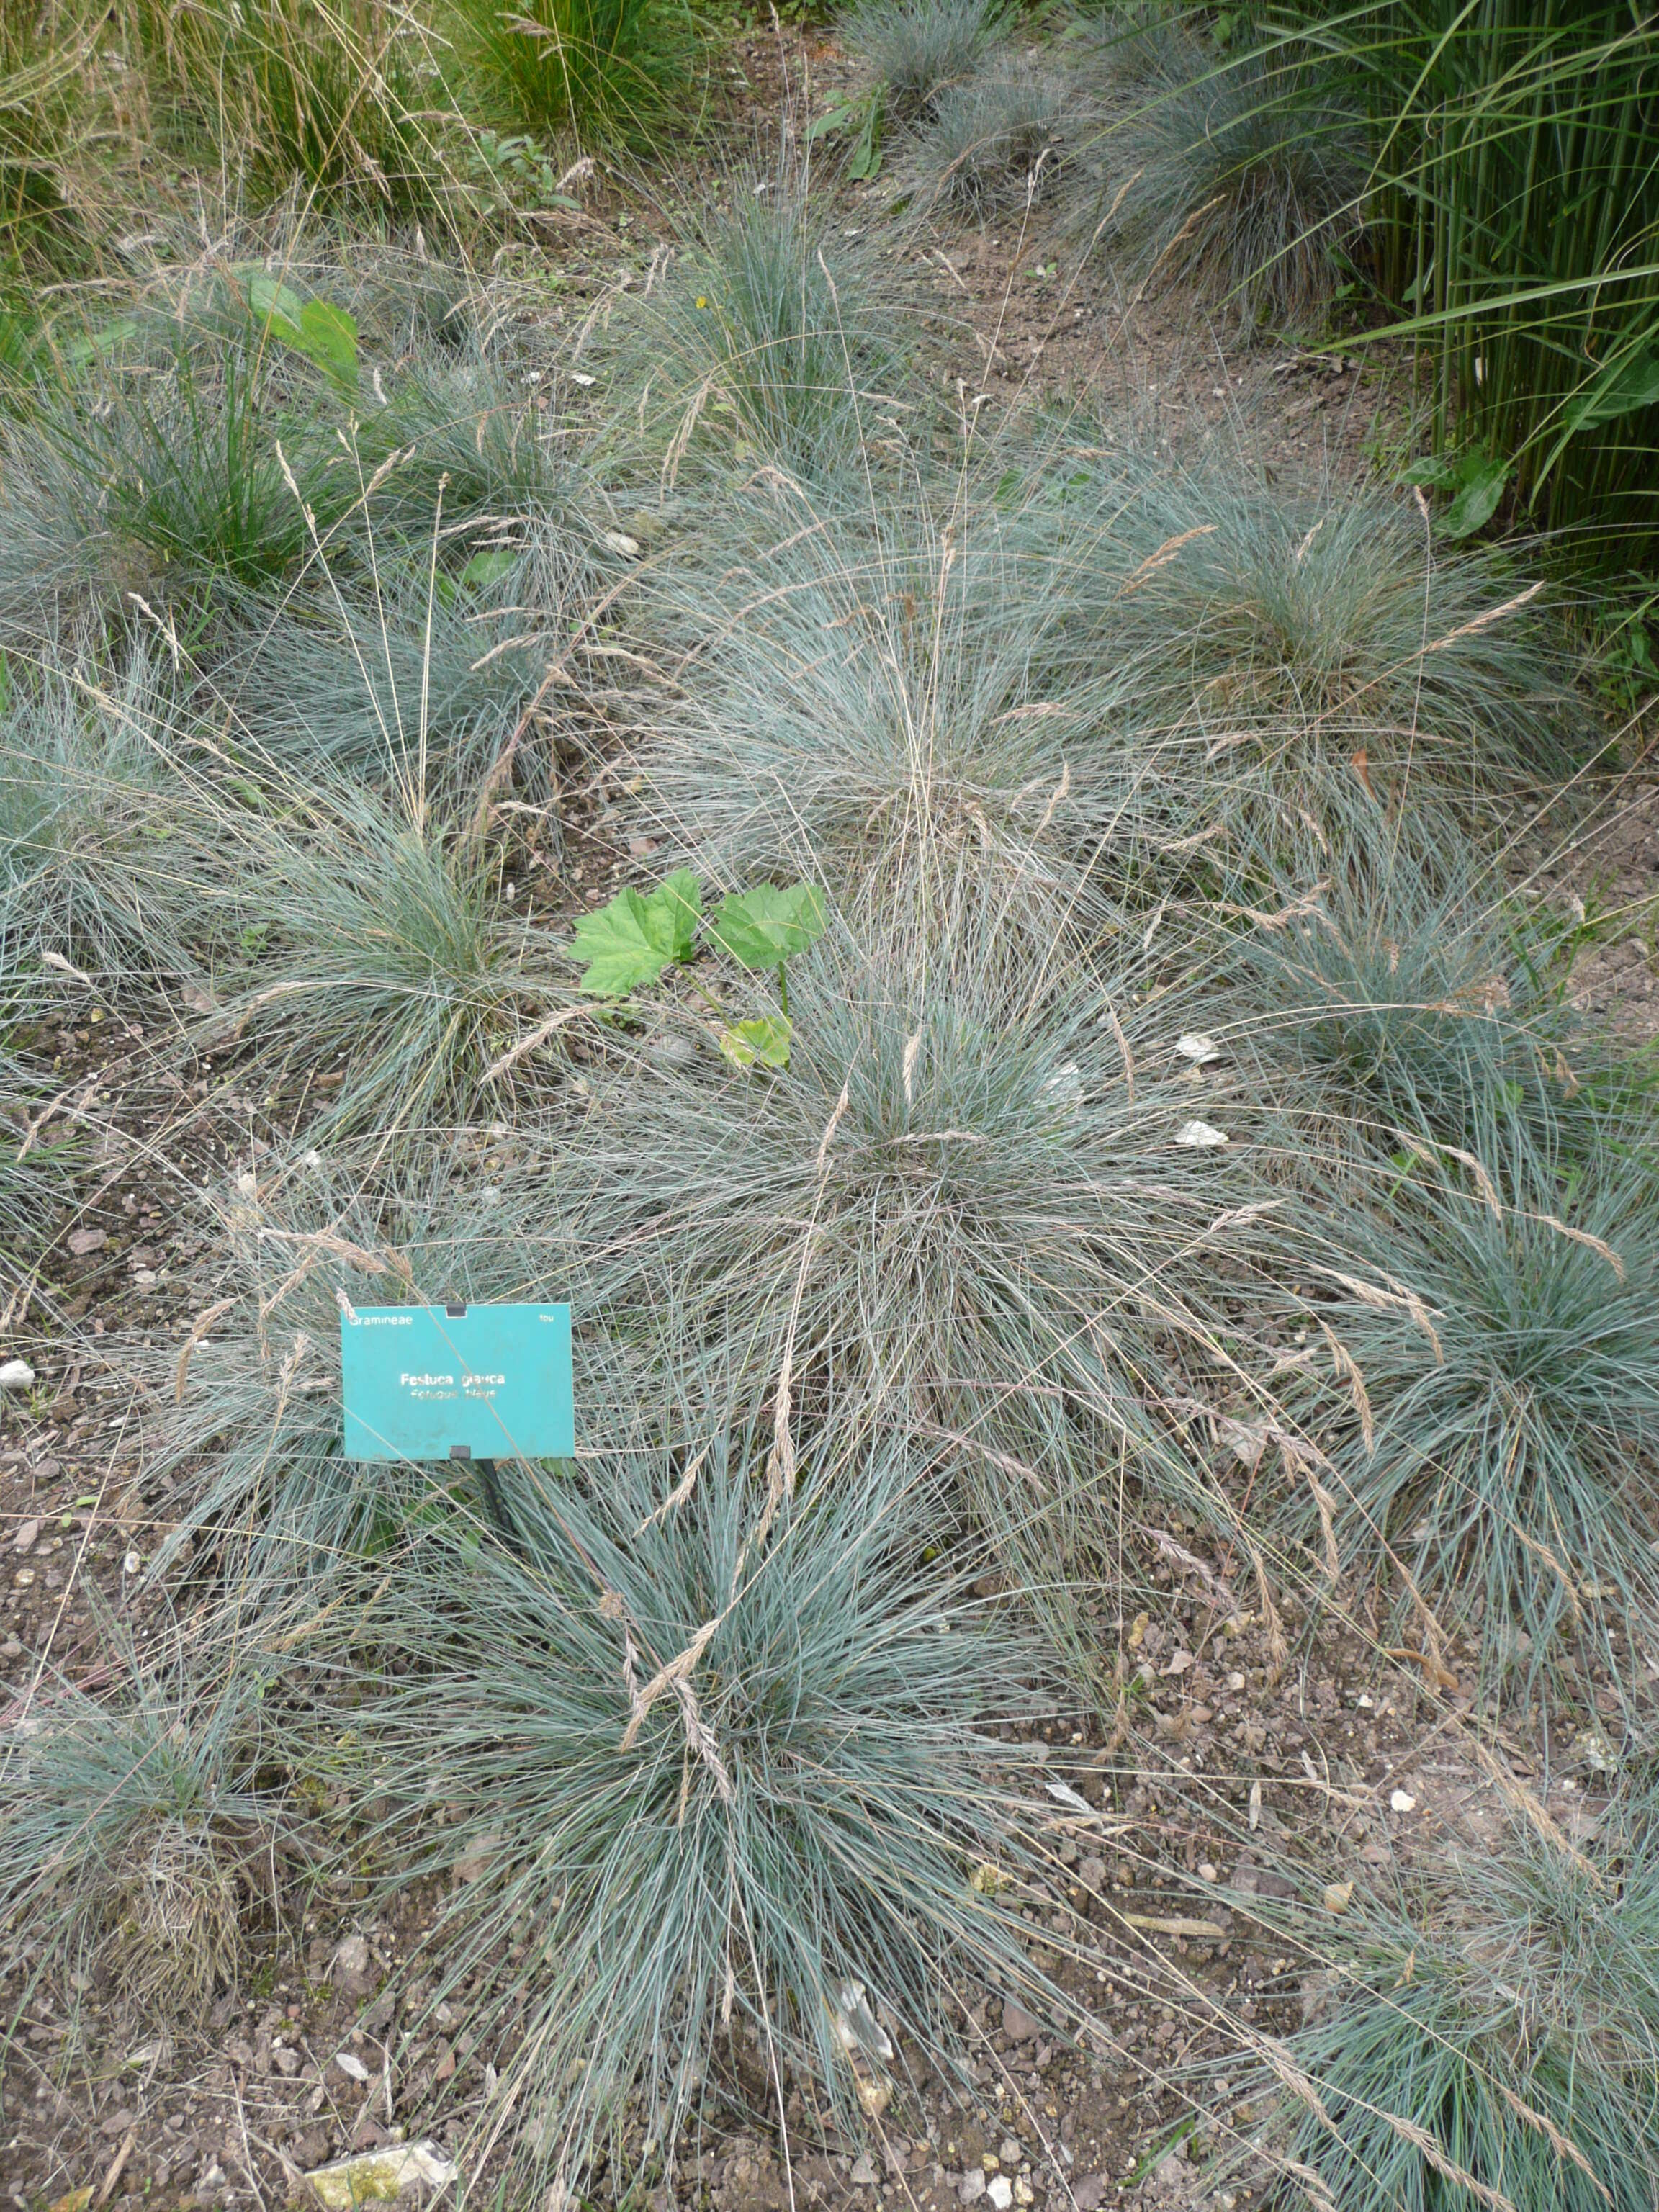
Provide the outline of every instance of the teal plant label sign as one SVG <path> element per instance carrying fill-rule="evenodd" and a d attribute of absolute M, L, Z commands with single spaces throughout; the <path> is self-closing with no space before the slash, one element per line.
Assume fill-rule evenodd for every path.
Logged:
<path fill-rule="evenodd" d="M 345 1455 L 366 1461 L 569 1457 L 574 1449 L 570 1309 L 564 1304 L 453 1304 L 441 1306 L 363 1306 L 341 1313 Z"/>

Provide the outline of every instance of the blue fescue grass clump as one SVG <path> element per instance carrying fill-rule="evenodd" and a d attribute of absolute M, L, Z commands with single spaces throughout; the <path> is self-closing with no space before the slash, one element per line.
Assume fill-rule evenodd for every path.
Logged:
<path fill-rule="evenodd" d="M 79 1987 L 106 1974 L 144 2008 L 161 2016 L 199 2008 L 238 1977 L 252 1921 L 282 1913 L 284 1862 L 300 1827 L 277 1778 L 259 1694 L 270 1674 L 249 1649 L 228 1680 L 192 1674 L 181 1660 L 156 1663 L 125 1650 L 114 1692 L 94 1697 L 44 1668 L 31 1693 L 33 1725 L 15 1729 L 0 1759 L 0 1942 L 9 1965 L 38 1974 L 49 1966 L 76 1978 Z"/>
<path fill-rule="evenodd" d="M 988 1983 L 1042 2002 L 1015 1910 L 1033 1871 L 1016 1821 L 1021 1748 L 999 1729 L 1042 1708 L 1048 1669 L 1017 1620 L 973 1599 L 957 1566 L 930 1553 L 937 1516 L 896 1448 L 823 1441 L 794 1475 L 780 1471 L 771 1423 L 724 1428 L 715 1418 L 668 1449 L 601 1450 L 578 1468 L 511 1469 L 511 1546 L 477 1539 L 458 1518 L 404 1553 L 361 1656 L 396 1650 L 408 1670 L 350 1699 L 351 1725 L 386 1811 L 365 1842 L 398 1888 L 462 1868 L 415 1963 L 432 2001 L 482 1974 L 471 2017 L 502 2080 L 501 2129 L 520 2167 L 608 2175 L 618 2197 L 644 2165 L 673 2164 L 684 2130 L 751 2059 L 750 2094 L 785 2125 L 797 2087 L 854 2130 L 913 2066 L 958 2051 L 963 1987 Z M 322 1700 L 360 1680 L 349 1657 Z M 429 1817 L 439 1799 L 461 1814 L 447 1827 Z"/>
<path fill-rule="evenodd" d="M 167 981 L 179 988 L 201 974 L 220 932 L 203 863 L 197 786 L 176 757 L 176 724 L 166 672 L 141 650 L 119 671 L 100 670 L 94 661 L 9 676 L 9 701 L 0 709 L 0 955 L 15 1004 L 43 1003 L 79 980 L 108 992 Z"/>
<path fill-rule="evenodd" d="M 1659 2160 L 1659 2103 L 1654 2063 L 1659 2047 L 1659 1842 L 1652 1789 L 1637 1785 L 1620 1790 L 1577 1847 L 1519 1820 L 1500 1847 L 1430 1852 L 1390 1896 L 1358 1896 L 1340 1921 L 1320 1928 L 1314 1961 L 1325 1969 L 1310 2019 L 1276 2048 L 1260 2087 L 1280 2105 L 1278 2146 L 1339 2212 L 1366 2212 L 1381 2202 L 1423 2212 L 1492 2212 L 1495 2205 L 1562 2207 L 1562 2212 L 1646 2212 Z"/>
<path fill-rule="evenodd" d="M 1360 1379 L 1332 1465 L 1338 1541 L 1366 1559 L 1392 1567 L 1400 1618 L 1422 1632 L 1425 1613 L 1437 1613 L 1479 1638 L 1484 1674 L 1532 1676 L 1573 1655 L 1628 1680 L 1638 1637 L 1659 1602 L 1659 1534 L 1650 1509 L 1659 1422 L 1659 1189 L 1651 1170 L 1651 1118 L 1634 1113 L 1569 1121 L 1542 1097 L 1521 1102 L 1500 1083 L 1477 1097 L 1458 1139 L 1422 1125 L 1395 1130 L 1396 1154 L 1364 1205 L 1346 1207 L 1330 1223 L 1329 1295 L 1317 1315 L 1344 1353 L 1339 1369 Z"/>
<path fill-rule="evenodd" d="M 1257 1258 L 1245 1154 L 1249 1125 L 1230 1114 L 1237 1146 L 1209 1123 L 1176 1048 L 1185 1001 L 1176 993 L 1152 1006 L 1145 974 L 1130 958 L 1103 982 L 1061 940 L 1041 946 L 963 893 L 946 912 L 898 879 L 896 915 L 845 919 L 791 969 L 789 1066 L 771 1081 L 736 1075 L 715 1050 L 708 1018 L 687 1004 L 682 1023 L 701 1046 L 684 1069 L 596 1083 L 594 1107 L 572 1131 L 544 1220 L 549 1264 L 585 1304 L 648 1335 L 662 1312 L 711 1358 L 765 1384 L 783 1370 L 807 1393 L 879 1407 L 883 1425 L 952 1460 L 963 1504 L 1014 1554 L 1069 1559 L 1109 1540 L 1121 1469 L 1155 1486 L 1193 1480 L 1154 1408 L 1182 1397 L 1185 1363 L 1206 1364 L 1225 1328 L 1224 1281 L 1248 1282 Z"/>
<path fill-rule="evenodd" d="M 1508 1085 L 1522 1097 L 1560 1091 L 1576 1079 L 1565 1051 L 1577 1056 L 1577 1037 L 1563 996 L 1556 933 L 1479 893 L 1455 823 L 1440 819 L 1438 843 L 1424 823 L 1403 843 L 1386 822 L 1373 820 L 1335 856 L 1313 855 L 1301 880 L 1273 879 L 1253 896 L 1272 926 L 1255 926 L 1242 938 L 1238 979 L 1243 1018 L 1257 1034 L 1267 1058 L 1282 1068 L 1286 1105 L 1346 1120 L 1376 1151 L 1391 1152 L 1401 1123 L 1462 1143 L 1482 1105 Z"/>
<path fill-rule="evenodd" d="M 223 976 L 219 1004 L 198 1037 L 203 1046 L 239 1044 L 262 1082 L 295 1082 L 308 1093 L 313 1079 L 325 1071 L 338 1086 L 318 1127 L 376 1127 L 386 1137 L 470 1120 L 495 1064 L 532 1024 L 519 1018 L 569 995 L 550 939 L 515 916 L 501 896 L 501 858 L 471 819 L 428 805 L 416 731 L 391 795 L 319 777 L 306 793 L 304 824 L 287 823 L 272 810 L 225 817 L 220 856 L 245 957 Z"/>
<path fill-rule="evenodd" d="M 728 180 L 728 201 L 688 219 L 672 262 L 617 332 L 617 358 L 640 392 L 640 418 L 667 483 L 714 453 L 722 464 L 772 465 L 805 479 L 863 482 L 868 447 L 886 433 L 896 399 L 910 400 L 906 363 L 914 334 L 904 303 L 867 241 L 849 238 L 809 196 L 804 179 L 787 172 L 770 178 L 739 174 Z"/>
<path fill-rule="evenodd" d="M 1271 52 L 1224 53 L 1184 26 L 1161 21 L 1099 44 L 1103 97 L 1108 117 L 1097 151 L 1102 165 L 1099 195 L 1079 205 L 1077 221 L 1125 261 L 1127 277 L 1143 291 L 1155 283 L 1182 279 L 1247 319 L 1305 328 L 1328 305 L 1358 232 L 1368 171 L 1361 106 L 1340 70 L 1327 58 L 1284 44 Z"/>
<path fill-rule="evenodd" d="M 878 99 L 899 124 L 913 125 L 933 118 L 945 94 L 966 82 L 1008 38 L 1012 19 L 1006 0 L 856 0 L 836 17 L 836 38 L 856 63 L 869 95 Z"/>

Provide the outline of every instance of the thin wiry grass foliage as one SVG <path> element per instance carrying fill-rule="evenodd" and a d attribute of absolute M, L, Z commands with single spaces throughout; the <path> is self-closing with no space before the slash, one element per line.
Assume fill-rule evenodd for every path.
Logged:
<path fill-rule="evenodd" d="M 836 16 L 836 29 L 841 46 L 854 58 L 868 88 L 901 123 L 912 124 L 933 118 L 944 94 L 971 78 L 984 59 L 1007 39 L 1012 15 L 1005 0 L 859 0 Z"/>
<path fill-rule="evenodd" d="M 639 414 L 662 453 L 665 482 L 713 446 L 729 460 L 733 445 L 797 474 L 842 474 L 857 468 L 861 442 L 884 424 L 905 383 L 905 309 L 866 246 L 840 235 L 807 197 L 803 180 L 787 174 L 775 179 L 734 178 L 728 206 L 708 212 L 690 229 L 667 270 L 624 324 L 620 353 L 641 392 Z"/>
<path fill-rule="evenodd" d="M 367 583 L 332 561 L 325 584 L 281 599 L 243 602 L 238 625 L 212 664 L 204 700 L 231 714 L 230 730 L 252 757 L 268 760 L 289 780 L 311 770 L 397 783 L 418 777 L 423 755 L 431 787 L 462 805 L 494 767 L 507 779 L 515 767 L 531 789 L 544 794 L 556 780 L 550 733 L 561 717 L 572 742 L 568 684 L 549 685 L 550 665 L 579 638 L 592 602 L 579 594 L 559 533 L 535 528 L 504 526 L 482 554 L 485 562 L 506 562 L 504 571 L 477 581 L 441 572 L 393 544 L 378 548 Z"/>
<path fill-rule="evenodd" d="M 1280 2106 L 1279 2143 L 1340 2212 L 1370 2212 L 1381 2203 L 1416 2212 L 1648 2211 L 1659 2160 L 1659 1849 L 1652 1793 L 1637 1789 L 1615 1797 L 1582 1851 L 1518 1824 L 1501 1849 L 1431 1853 L 1393 1896 L 1358 1898 L 1340 1923 L 1321 1929 L 1323 1993 L 1260 2084 Z"/>
<path fill-rule="evenodd" d="M 240 1675 L 215 1684 L 194 1679 L 180 1660 L 145 1663 L 127 1654 L 115 1693 L 97 1698 L 46 1674 L 32 1691 L 33 1726 L 13 1729 L 0 1763 L 0 1911 L 5 1949 L 85 1978 L 100 1964 L 145 2008 L 161 2016 L 199 2007 L 237 1978 L 251 1917 L 282 1911 L 279 1840 L 284 1857 L 296 1832 L 279 1791 L 260 1778 L 269 1739 L 256 1692 L 259 1670 L 246 1654 Z"/>
<path fill-rule="evenodd" d="M 897 503 L 879 530 L 832 500 L 785 489 L 743 502 L 708 566 L 684 564 L 659 588 L 687 655 L 674 669 L 678 692 L 641 757 L 653 819 L 675 847 L 726 872 L 775 868 L 849 882 L 874 880 L 901 858 L 950 872 L 957 858 L 1005 886 L 1022 878 L 1033 898 L 1054 892 L 1103 848 L 1130 848 L 1165 793 L 1143 702 L 1155 672 L 1127 659 L 1101 666 L 1072 640 L 1068 580 L 1088 568 L 1087 548 L 1052 566 L 1002 542 L 1001 516 L 973 496 L 965 514 L 938 525 L 917 502 Z"/>
<path fill-rule="evenodd" d="M 1462 1143 L 1482 1103 L 1506 1083 L 1534 1093 L 1545 1083 L 1571 1079 L 1562 1048 L 1572 1043 L 1541 931 L 1479 896 L 1456 861 L 1431 874 L 1409 846 L 1390 852 L 1388 828 L 1373 832 L 1370 852 L 1329 857 L 1316 888 L 1281 884 L 1257 896 L 1279 926 L 1253 930 L 1243 943 L 1240 988 L 1244 1018 L 1259 1034 L 1265 1055 L 1285 1069 L 1285 1103 L 1353 1118 L 1388 1152 L 1401 1121 Z M 1440 863 L 1460 848 L 1455 824 L 1442 821 Z"/>
<path fill-rule="evenodd" d="M 418 1132 L 441 1121 L 466 1120 L 495 1064 L 532 1024 L 520 1018 L 568 994 L 549 940 L 499 901 L 501 864 L 472 822 L 451 823 L 427 810 L 416 763 L 392 799 L 319 782 L 306 803 L 304 827 L 290 828 L 266 815 L 227 818 L 222 860 L 232 863 L 241 941 L 258 954 L 203 1030 L 203 1044 L 240 1044 L 270 1084 L 292 1079 L 309 1096 L 313 1079 L 325 1072 L 337 1086 L 319 1123 Z"/>
<path fill-rule="evenodd" d="M 1336 1455 L 1339 1538 L 1370 1561 L 1389 1560 L 1400 1614 L 1422 1632 L 1425 1609 L 1439 1609 L 1470 1630 L 1479 1616 L 1482 1669 L 1498 1676 L 1522 1663 L 1529 1676 L 1575 1649 L 1592 1652 L 1620 1678 L 1635 1664 L 1627 1640 L 1659 1603 L 1659 1547 L 1650 1501 L 1659 1411 L 1659 1216 L 1645 1126 L 1610 1121 L 1594 1138 L 1575 1127 L 1570 1147 L 1540 1101 L 1523 1115 L 1498 1091 L 1472 1114 L 1463 1142 L 1405 1124 L 1395 1132 L 1401 1164 L 1365 1209 L 1352 1208 L 1334 1224 L 1340 1253 L 1327 1272 L 1332 1294 L 1317 1310 L 1360 1375 L 1369 1409 L 1350 1421 Z"/>
<path fill-rule="evenodd" d="M 184 981 L 199 975 L 220 933 L 201 860 L 197 793 L 173 756 L 172 714 L 164 684 L 149 658 L 140 651 L 121 675 L 106 683 L 88 668 L 52 670 L 26 686 L 20 678 L 10 706 L 0 713 L 0 950 L 10 987 L 50 999 L 78 980 L 110 990 L 143 977 Z"/>
<path fill-rule="evenodd" d="M 1126 969 L 1108 989 L 1071 969 L 1059 944 L 1045 956 L 965 897 L 952 915 L 836 931 L 791 972 L 791 1064 L 775 1081 L 736 1076 L 711 1054 L 681 1073 L 606 1085 L 568 1141 L 552 1197 L 546 1270 L 648 1346 L 662 1313 L 718 1362 L 763 1385 L 782 1372 L 807 1407 L 854 1397 L 919 1449 L 945 1454 L 997 1538 L 1054 1556 L 1113 1527 L 1122 1479 L 1182 1486 L 1193 1479 L 1169 1437 L 1164 1407 L 1184 1396 L 1183 1361 L 1206 1358 L 1220 1340 L 1224 1279 L 1249 1279 L 1255 1194 L 1219 1134 L 1194 1133 L 1199 1106 L 1174 1045 L 1182 1023 L 1172 1000 L 1151 1011 L 1134 1003 L 1146 975 Z"/>
<path fill-rule="evenodd" d="M 1039 1996 L 1012 1903 L 971 1877 L 989 1863 L 1016 1896 L 1029 1861 L 1013 1826 L 1018 1747 L 992 1732 L 1046 1697 L 1044 1662 L 1006 1612 L 991 1620 L 948 1566 L 922 1564 L 933 1516 L 893 1457 L 814 1462 L 794 1495 L 766 1472 L 765 1439 L 715 1430 L 671 1454 L 603 1455 L 576 1474 L 514 1471 L 514 1552 L 436 1532 L 404 1559 L 379 1632 L 415 1666 L 351 1711 L 369 1765 L 392 1808 L 375 1840 L 398 1886 L 467 1863 L 417 1965 L 436 1995 L 483 1972 L 471 2016 L 502 2076 L 491 2135 L 514 2140 L 519 2160 L 593 2180 L 606 2154 L 616 2195 L 653 2155 L 672 2169 L 681 2134 L 714 2092 L 782 2114 L 794 2088 L 856 2129 L 860 2087 L 958 2046 L 968 1981 Z M 466 1808 L 459 1826 L 411 1828 L 436 1796 Z M 495 1970 L 520 1929 L 528 1948 L 505 1982 Z"/>
<path fill-rule="evenodd" d="M 929 125 L 917 138 L 906 162 L 933 207 L 943 206 L 985 219 L 1049 196 L 1059 177 L 1062 139 L 1081 121 L 1077 90 L 1021 61 L 1004 61 L 939 93 Z"/>
<path fill-rule="evenodd" d="M 1224 58 L 1182 30 L 1161 24 L 1106 53 L 1109 82 L 1116 77 L 1115 112 L 1103 131 L 1103 200 L 1083 210 L 1110 249 L 1122 250 L 1139 289 L 1176 277 L 1196 282 L 1247 319 L 1304 326 L 1323 307 L 1338 280 L 1342 254 L 1355 240 L 1366 176 L 1362 118 L 1333 66 L 1282 51 L 1269 61 L 1255 53 Z"/>
<path fill-rule="evenodd" d="M 442 21 L 450 40 L 448 72 L 455 94 L 475 113 L 534 135 L 573 133 L 582 149 L 629 147 L 646 151 L 694 117 L 705 67 L 698 20 L 682 0 L 525 0 L 516 10 L 502 9 L 491 0 L 443 0 Z"/>

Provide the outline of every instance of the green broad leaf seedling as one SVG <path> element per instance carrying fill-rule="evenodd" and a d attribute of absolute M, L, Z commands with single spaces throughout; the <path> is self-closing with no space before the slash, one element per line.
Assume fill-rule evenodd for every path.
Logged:
<path fill-rule="evenodd" d="M 702 915 L 701 890 L 690 871 L 676 871 L 647 896 L 627 886 L 603 908 L 580 920 L 570 948 L 574 957 L 586 963 L 581 989 L 599 997 L 618 999 L 658 980 L 670 964 L 687 962 L 691 956 L 696 924 Z"/>
<path fill-rule="evenodd" d="M 249 302 L 272 337 L 320 370 L 345 398 L 356 397 L 358 380 L 358 343 L 356 319 L 345 311 L 318 298 L 302 300 L 291 288 L 268 276 L 256 273 L 248 283 Z"/>
<path fill-rule="evenodd" d="M 1405 471 L 1404 482 L 1450 495 L 1449 502 L 1439 521 L 1443 535 L 1457 540 L 1472 535 L 1493 518 L 1513 473 L 1513 464 L 1476 447 L 1455 457 L 1433 456 L 1417 462 Z"/>
<path fill-rule="evenodd" d="M 725 896 L 704 924 L 700 886 L 690 871 L 674 872 L 648 894 L 627 886 L 602 908 L 580 921 L 569 950 L 586 964 L 580 988 L 596 996 L 616 1000 L 658 981 L 671 965 L 686 965 L 696 954 L 697 926 L 703 922 L 705 940 L 750 971 L 776 971 L 782 1011 L 724 1024 L 719 1034 L 720 1049 L 735 1066 L 787 1066 L 793 1027 L 788 1012 L 787 962 L 822 936 L 829 917 L 823 896 L 816 887 L 799 884 L 781 887 L 768 883 Z M 714 1012 L 726 1014 L 719 1001 L 694 981 L 694 987 Z"/>

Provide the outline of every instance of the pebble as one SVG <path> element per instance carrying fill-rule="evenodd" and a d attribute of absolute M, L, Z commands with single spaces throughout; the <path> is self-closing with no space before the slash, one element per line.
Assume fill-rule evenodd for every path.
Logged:
<path fill-rule="evenodd" d="M 862 2187 L 872 2187 L 878 2178 L 875 2167 L 868 2154 L 865 2153 L 860 2155 L 849 2172 L 848 2179 L 853 2185 Z"/>
<path fill-rule="evenodd" d="M 996 2209 L 996 2212 L 1008 2212 L 1013 2199 L 1013 2185 L 1006 2175 L 998 2174 L 988 2183 L 986 2192 L 988 2203 Z"/>
<path fill-rule="evenodd" d="M 33 1388 L 36 1380 L 36 1372 L 26 1359 L 13 1358 L 0 1364 L 0 1389 L 13 1390 L 26 1390 Z"/>
<path fill-rule="evenodd" d="M 39 1519 L 29 1519 L 19 1527 L 13 1538 L 13 1548 L 19 1553 L 27 1553 L 40 1536 L 41 1524 Z"/>
<path fill-rule="evenodd" d="M 1409 1813 L 1415 1808 L 1416 1800 L 1413 1796 L 1401 1789 L 1396 1789 L 1391 1794 L 1389 1802 L 1392 1811 L 1401 1814 Z"/>
<path fill-rule="evenodd" d="M 964 2204 L 971 2204 L 988 2193 L 987 2178 L 982 2169 L 976 2167 L 967 2171 L 963 2174 L 957 2191 L 959 2200 Z"/>
<path fill-rule="evenodd" d="M 1012 2000 L 1005 2000 L 1003 2010 L 1003 2027 L 1011 2042 L 1020 2043 L 1034 2039 L 1040 2033 L 1041 2023 Z"/>

